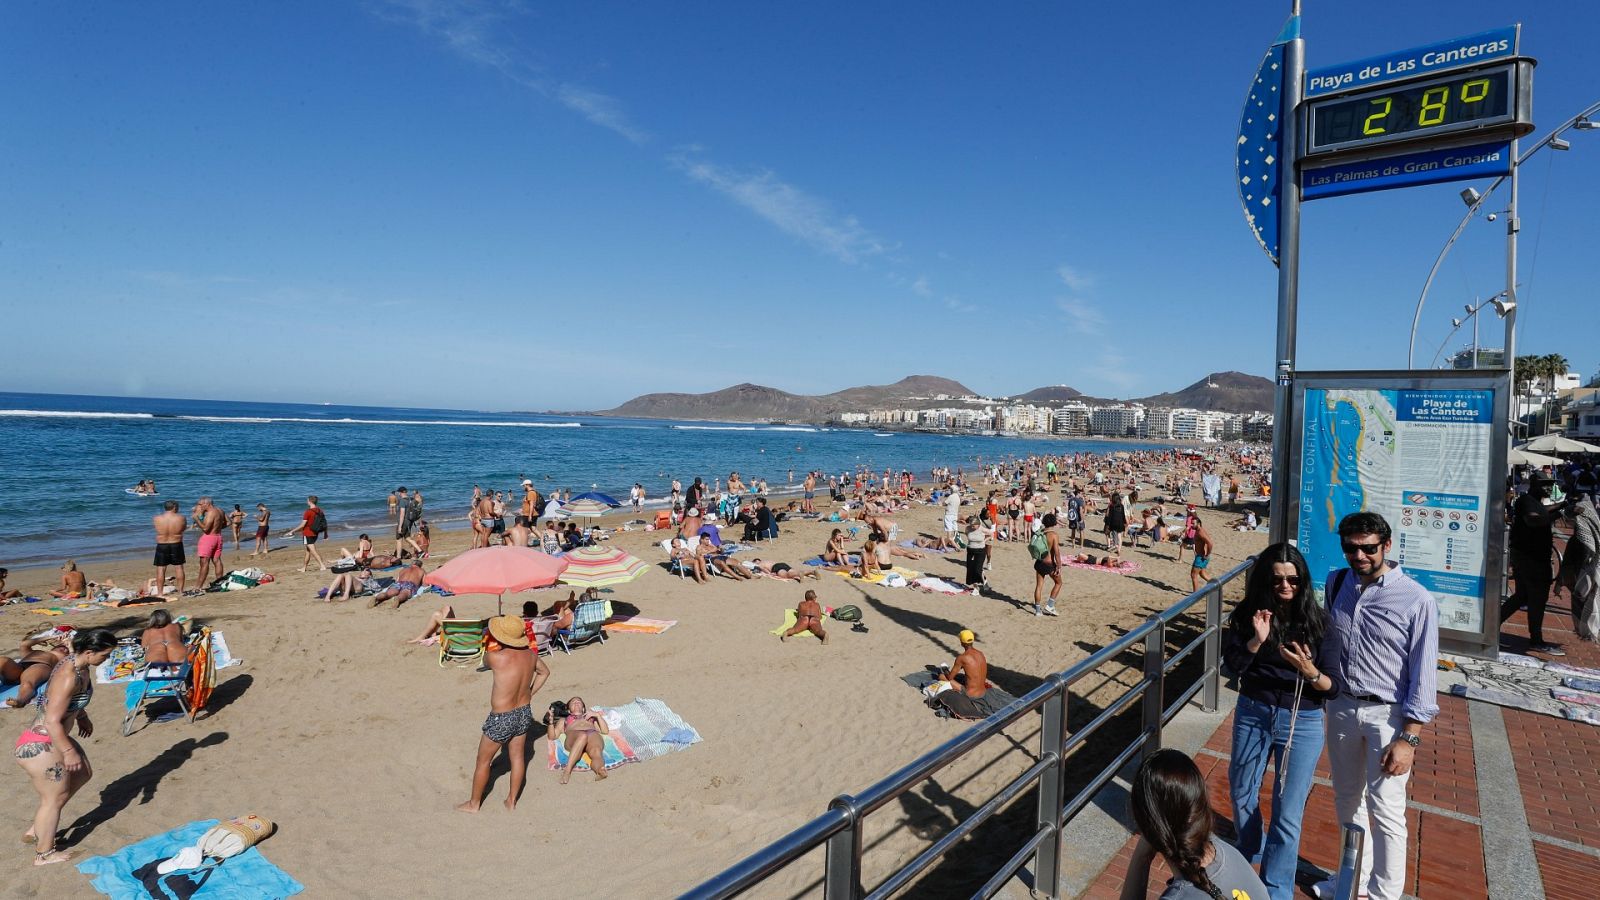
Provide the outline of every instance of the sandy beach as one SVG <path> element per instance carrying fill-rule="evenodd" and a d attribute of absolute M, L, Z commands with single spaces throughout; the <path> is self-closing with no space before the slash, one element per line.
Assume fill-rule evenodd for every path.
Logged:
<path fill-rule="evenodd" d="M 278 539 L 265 567 L 278 581 L 251 590 L 173 601 L 168 608 L 223 632 L 243 665 L 223 670 L 207 713 L 195 722 L 152 723 L 122 737 L 122 688 L 102 685 L 89 708 L 97 729 L 85 745 L 95 777 L 66 810 L 62 824 L 78 861 L 199 819 L 260 813 L 280 825 L 261 852 L 307 886 L 308 897 L 457 896 L 515 879 L 608 897 L 663 897 L 685 890 L 822 811 L 833 796 L 863 788 L 966 726 L 934 715 L 901 677 L 955 656 L 960 629 L 977 631 L 995 682 L 1018 696 L 1189 592 L 1189 560 L 1172 561 L 1173 546 L 1124 550 L 1136 574 L 1067 568 L 1060 618 L 1036 618 L 1021 605 L 1031 603 L 1034 580 L 1025 544 L 1004 542 L 995 549 L 991 597 L 947 596 L 866 584 L 826 573 L 817 584 L 718 578 L 703 586 L 667 573 L 657 533 L 617 533 L 612 542 L 652 564 L 647 574 L 608 595 L 619 608 L 679 623 L 663 634 L 624 634 L 546 659 L 553 674 L 532 705 L 580 695 L 597 707 L 620 705 L 637 697 L 662 699 L 705 738 L 685 752 L 620 767 L 599 785 L 581 771 L 564 787 L 544 766 L 545 740 L 533 742 L 528 787 L 515 813 L 502 809 L 506 782 L 500 765 L 481 814 L 459 814 L 488 702 L 488 673 L 438 664 L 438 648 L 406 645 L 443 601 L 427 594 L 398 610 L 315 600 L 328 575 L 296 574 L 302 552 Z M 994 741 L 869 821 L 867 882 L 909 858 L 1032 761 L 1038 724 L 1031 716 L 1011 727 L 1011 742 Z M 87 894 L 85 878 L 66 865 L 34 869 L 31 849 L 6 836 L 0 861 L 6 897 Z M 22 635 L 56 622 L 135 633 L 151 606 L 44 617 L 31 604 L 0 608 L 0 636 L 10 651 Z M 826 606 L 859 605 L 868 633 L 829 621 L 830 645 L 769 635 L 810 586 Z M 1261 547 L 1266 534 L 1230 531 L 1231 512 L 1202 510 L 1216 545 L 1211 571 L 1220 575 Z M 791 521 L 777 540 L 748 555 L 796 565 L 822 548 L 832 524 Z M 0 802 L 16 836 L 25 828 L 37 797 L 13 765 L 0 783 Z M 819 895 L 820 855 L 777 877 L 759 896 Z M 151 574 L 145 560 L 94 566 L 88 577 L 133 586 Z M 904 535 L 936 533 L 941 510 L 921 505 L 896 515 Z M 1086 690 L 1080 713 L 1133 676 L 1113 664 Z M 937 868 L 915 892 L 923 897 L 961 894 L 962 881 Z M 465 548 L 469 534 L 437 532 L 429 570 Z M 33 594 L 54 587 L 55 571 L 14 571 L 11 586 Z M 959 580 L 961 558 L 935 555 L 906 567 Z M 466 594 L 449 600 L 464 617 L 494 614 L 494 597 Z M 506 597 L 508 611 L 527 598 L 548 604 L 556 590 Z M 32 712 L 0 710 L 14 736 Z M 229 544 L 229 569 L 252 563 Z"/>

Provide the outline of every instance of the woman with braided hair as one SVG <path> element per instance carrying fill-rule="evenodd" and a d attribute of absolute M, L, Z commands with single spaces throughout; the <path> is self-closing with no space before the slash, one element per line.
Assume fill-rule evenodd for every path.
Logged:
<path fill-rule="evenodd" d="M 1265 900 L 1268 892 L 1252 868 L 1234 847 L 1215 837 L 1205 782 L 1194 762 L 1182 752 L 1163 748 L 1145 760 L 1132 781 L 1130 811 L 1140 835 L 1127 869 L 1121 900 L 1140 900 L 1146 896 L 1151 862 L 1159 852 L 1174 874 L 1160 900 Z"/>

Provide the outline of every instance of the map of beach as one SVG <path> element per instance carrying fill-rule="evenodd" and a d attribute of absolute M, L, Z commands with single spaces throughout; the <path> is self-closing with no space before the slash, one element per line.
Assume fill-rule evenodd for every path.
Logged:
<path fill-rule="evenodd" d="M 1308 387 L 1304 392 L 1298 544 L 1319 587 L 1330 572 L 1346 565 L 1337 534 L 1338 523 L 1348 514 L 1365 510 L 1381 514 L 1394 530 L 1390 556 L 1439 600 L 1441 626 L 1469 631 L 1481 628 L 1484 591 L 1485 544 L 1488 533 L 1488 449 L 1491 443 L 1492 392 L 1487 390 L 1387 390 Z"/>

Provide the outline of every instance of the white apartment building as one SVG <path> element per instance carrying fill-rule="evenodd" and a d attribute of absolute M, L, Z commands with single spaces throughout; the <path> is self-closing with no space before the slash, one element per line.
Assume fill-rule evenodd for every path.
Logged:
<path fill-rule="evenodd" d="M 1083 404 L 1073 404 L 1053 411 L 1051 417 L 1051 432 L 1056 435 L 1083 436 L 1089 434 L 1091 408 Z"/>
<path fill-rule="evenodd" d="M 1142 406 L 1118 404 L 1117 405 L 1093 408 L 1090 418 L 1090 430 L 1092 434 L 1111 436 L 1137 436 L 1145 411 Z"/>

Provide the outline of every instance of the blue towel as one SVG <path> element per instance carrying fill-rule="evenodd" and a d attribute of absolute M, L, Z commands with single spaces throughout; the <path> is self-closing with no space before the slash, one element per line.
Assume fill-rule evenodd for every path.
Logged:
<path fill-rule="evenodd" d="M 17 694 L 20 688 L 20 684 L 12 684 L 10 685 L 0 686 L 0 702 L 9 699 Z"/>
<path fill-rule="evenodd" d="M 215 898 L 219 900 L 259 900 L 263 898 L 284 898 L 300 893 L 305 887 L 270 862 L 254 847 L 212 869 L 162 876 L 155 875 L 156 864 L 175 855 L 183 848 L 197 844 L 201 836 L 219 821 L 214 819 L 195 822 L 125 847 L 110 855 L 93 857 L 78 864 L 77 870 L 92 877 L 91 885 L 102 894 L 122 900 L 126 898 Z M 196 880 L 200 882 L 198 889 L 191 889 Z"/>
<path fill-rule="evenodd" d="M 662 736 L 661 741 L 668 743 L 686 745 L 694 743 L 699 736 L 691 729 L 683 727 L 673 727 Z"/>
<path fill-rule="evenodd" d="M 1578 690 L 1593 692 L 1600 692 L 1600 680 L 1572 676 L 1562 677 L 1562 682 L 1566 687 Z M 3 693 L 0 693 L 0 699 L 3 699 Z"/>

